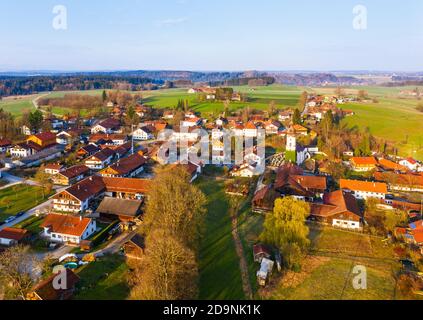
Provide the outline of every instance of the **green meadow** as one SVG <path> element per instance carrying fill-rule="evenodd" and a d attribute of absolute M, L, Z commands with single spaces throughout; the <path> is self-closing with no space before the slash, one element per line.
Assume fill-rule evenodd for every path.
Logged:
<path fill-rule="evenodd" d="M 12 115 L 17 116 L 21 115 L 24 111 L 31 111 L 35 108 L 32 102 L 33 96 L 30 97 L 20 98 L 15 100 L 13 99 L 8 99 L 0 100 L 0 109 L 2 109 L 7 112 L 10 112 Z"/>

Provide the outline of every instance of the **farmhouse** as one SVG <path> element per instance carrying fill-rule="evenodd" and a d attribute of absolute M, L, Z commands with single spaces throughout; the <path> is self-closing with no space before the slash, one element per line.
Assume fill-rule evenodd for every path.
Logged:
<path fill-rule="evenodd" d="M 109 148 L 105 148 L 86 159 L 84 162 L 87 167 L 93 170 L 100 170 L 104 169 L 107 165 L 110 165 L 114 157 L 115 153 L 114 151 Z"/>
<path fill-rule="evenodd" d="M 379 160 L 378 158 L 378 164 L 383 170 L 388 171 L 394 171 L 407 172 L 408 170 L 408 168 L 407 167 L 389 160 L 384 158 L 380 158 Z"/>
<path fill-rule="evenodd" d="M 2 153 L 7 152 L 12 145 L 12 142 L 10 140 L 1 138 L 0 141 L 0 153 Z"/>
<path fill-rule="evenodd" d="M 100 122 L 100 123 L 96 125 L 91 129 L 91 133 L 93 134 L 100 133 L 108 134 L 117 133 L 121 133 L 121 126 L 120 121 L 112 118 L 110 118 Z"/>
<path fill-rule="evenodd" d="M 276 192 L 273 187 L 272 185 L 269 185 L 264 187 L 255 193 L 255 194 L 252 201 L 252 207 L 254 212 L 264 212 L 264 213 L 273 211 L 275 200 L 280 197 L 280 193 Z"/>
<path fill-rule="evenodd" d="M 117 218 L 121 221 L 126 222 L 132 221 L 141 214 L 141 208 L 143 201 L 139 200 L 120 199 L 116 198 L 109 197 L 105 197 L 100 204 L 96 211 L 99 215 L 101 219 L 105 219 L 113 221 Z"/>
<path fill-rule="evenodd" d="M 118 146 L 122 145 L 128 142 L 128 136 L 124 134 L 95 134 L 90 136 L 89 141 L 90 142 L 95 144 L 96 145 Z"/>
<path fill-rule="evenodd" d="M 405 159 L 404 159 L 399 162 L 399 164 L 406 167 L 411 171 L 417 171 L 418 167 L 419 167 L 419 163 L 414 159 L 410 157 Z"/>
<path fill-rule="evenodd" d="M 100 198 L 104 196 L 125 199 L 143 199 L 144 195 L 148 192 L 150 185 L 150 180 L 125 178 L 118 178 L 95 176 L 93 176 L 81 181 L 65 190 L 58 193 L 52 197 L 53 201 L 53 209 L 60 212 L 80 213 L 90 208 L 91 202 L 95 199 Z"/>
<path fill-rule="evenodd" d="M 361 224 L 362 218 L 359 207 L 355 198 L 350 193 L 339 190 L 331 193 L 326 193 L 323 198 L 323 204 L 317 204 L 315 203 L 311 204 L 311 215 L 309 219 L 322 223 L 331 225 L 337 227 L 349 229 L 361 229 Z"/>
<path fill-rule="evenodd" d="M 19 158 L 23 158 L 31 156 L 34 153 L 32 148 L 26 143 L 24 142 L 25 143 L 20 143 L 13 146 L 9 149 L 9 150 L 11 157 Z"/>
<path fill-rule="evenodd" d="M 107 177 L 135 177 L 144 170 L 144 166 L 147 160 L 141 155 L 136 153 L 128 157 L 121 159 L 109 167 L 99 172 L 101 175 Z"/>
<path fill-rule="evenodd" d="M 79 244 L 81 241 L 86 239 L 92 234 L 96 231 L 96 221 L 92 219 L 67 215 L 51 214 L 46 216 L 46 217 L 40 226 L 44 229 L 43 236 L 53 242 L 66 243 Z"/>
<path fill-rule="evenodd" d="M 64 166 L 58 163 L 50 163 L 52 164 L 47 164 L 44 169 L 45 173 L 50 175 L 54 175 L 57 174 L 64 169 Z"/>
<path fill-rule="evenodd" d="M 24 229 L 12 228 L 4 228 L 4 229 L 0 231 L 0 245 L 7 246 L 12 246 L 22 242 L 24 240 L 29 236 L 28 231 Z"/>
<path fill-rule="evenodd" d="M 279 168 L 277 174 L 274 187 L 282 196 L 292 196 L 298 200 L 309 201 L 314 201 L 315 198 L 322 198 L 327 188 L 327 182 L 326 177 L 320 176 L 306 176 L 301 168 L 293 164 L 288 164 Z"/>
<path fill-rule="evenodd" d="M 46 132 L 35 135 L 32 135 L 28 137 L 27 142 L 28 145 L 35 148 L 35 150 L 40 151 L 44 149 L 52 146 L 56 144 L 56 135 L 53 133 L 49 132 Z"/>
<path fill-rule="evenodd" d="M 53 180 L 54 184 L 59 185 L 68 186 L 80 181 L 90 173 L 90 168 L 84 165 L 76 165 L 74 166 L 66 169 L 59 172 L 55 175 L 54 174 Z"/>
<path fill-rule="evenodd" d="M 396 191 L 413 192 L 419 192 L 423 193 L 423 173 L 408 173 L 404 174 L 387 172 L 375 172 L 374 176 L 377 181 L 383 181 L 388 183 L 390 190 Z"/>
<path fill-rule="evenodd" d="M 378 163 L 376 159 L 373 157 L 352 157 L 350 160 L 350 164 L 353 170 L 357 172 L 367 172 L 376 169 Z"/>
<path fill-rule="evenodd" d="M 362 199 L 366 200 L 370 198 L 385 199 L 386 195 L 388 192 L 388 188 L 386 183 L 374 182 L 355 180 L 340 179 L 340 188 L 345 191 L 350 193 L 357 199 Z"/>
<path fill-rule="evenodd" d="M 92 143 L 91 143 L 87 145 L 78 150 L 77 154 L 78 158 L 85 158 L 94 154 L 100 151 L 101 149 L 96 145 Z"/>
<path fill-rule="evenodd" d="M 145 141 L 154 139 L 154 127 L 150 126 L 146 126 L 139 128 L 132 132 L 132 136 L 134 140 L 136 140 Z"/>

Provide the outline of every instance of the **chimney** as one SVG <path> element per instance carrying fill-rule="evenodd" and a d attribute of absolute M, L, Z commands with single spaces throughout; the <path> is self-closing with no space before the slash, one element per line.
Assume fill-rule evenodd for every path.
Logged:
<path fill-rule="evenodd" d="M 82 221 L 83 217 L 81 215 L 80 217 L 80 221 Z"/>

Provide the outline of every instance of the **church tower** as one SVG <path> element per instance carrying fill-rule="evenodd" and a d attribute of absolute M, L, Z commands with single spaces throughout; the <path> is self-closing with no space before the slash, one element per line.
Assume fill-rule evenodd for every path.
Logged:
<path fill-rule="evenodd" d="M 295 151 L 297 150 L 297 146 L 296 137 L 295 133 L 292 127 L 288 130 L 287 137 L 286 151 Z"/>

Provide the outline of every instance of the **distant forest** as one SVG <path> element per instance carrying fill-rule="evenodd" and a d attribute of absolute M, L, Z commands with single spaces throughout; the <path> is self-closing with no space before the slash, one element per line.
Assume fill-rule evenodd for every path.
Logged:
<path fill-rule="evenodd" d="M 155 86 L 162 84 L 162 82 L 153 80 L 148 78 L 138 77 L 121 77 L 105 75 L 77 75 L 73 76 L 46 76 L 24 77 L 16 77 L 6 76 L 0 77 L 0 97 L 18 95 L 27 95 L 41 92 L 83 90 L 110 89 L 130 90 L 135 91 L 135 90 L 154 89 Z"/>

